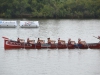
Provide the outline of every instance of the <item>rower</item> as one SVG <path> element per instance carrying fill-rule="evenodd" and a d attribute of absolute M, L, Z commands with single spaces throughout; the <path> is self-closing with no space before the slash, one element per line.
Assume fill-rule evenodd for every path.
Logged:
<path fill-rule="evenodd" d="M 78 44 L 81 44 L 81 39 L 79 37 L 78 41 Z"/>
<path fill-rule="evenodd" d="M 20 43 L 24 43 L 26 41 L 23 39 L 19 39 L 18 37 L 17 42 Z"/>
<path fill-rule="evenodd" d="M 86 45 L 86 42 L 85 41 L 81 41 L 80 37 L 78 40 L 78 46 Z"/>
<path fill-rule="evenodd" d="M 31 42 L 30 41 L 28 37 L 27 39 L 27 43 Z"/>
<path fill-rule="evenodd" d="M 27 43 L 34 44 L 35 42 L 35 40 L 30 40 L 28 37 L 27 42 Z"/>
<path fill-rule="evenodd" d="M 40 43 L 40 39 L 38 37 L 37 43 Z"/>
<path fill-rule="evenodd" d="M 46 42 L 44 40 L 40 40 L 40 39 L 39 37 L 37 43 L 41 43 L 42 44 Z"/>
<path fill-rule="evenodd" d="M 80 37 L 78 40 L 78 47 L 81 47 L 82 45 Z"/>
<path fill-rule="evenodd" d="M 65 44 L 65 41 L 64 40 L 60 40 L 60 38 L 58 38 L 58 44 Z"/>
<path fill-rule="evenodd" d="M 71 45 L 71 39 L 69 37 L 68 41 L 68 45 Z"/>
<path fill-rule="evenodd" d="M 20 43 L 20 39 L 18 38 L 17 37 L 17 42 Z"/>
<path fill-rule="evenodd" d="M 58 38 L 58 43 L 60 43 L 60 38 Z"/>
<path fill-rule="evenodd" d="M 48 44 L 51 44 L 50 38 L 48 38 Z"/>
<path fill-rule="evenodd" d="M 46 38 L 48 39 L 48 44 L 54 44 L 55 42 L 55 40 L 50 40 L 50 38 Z"/>

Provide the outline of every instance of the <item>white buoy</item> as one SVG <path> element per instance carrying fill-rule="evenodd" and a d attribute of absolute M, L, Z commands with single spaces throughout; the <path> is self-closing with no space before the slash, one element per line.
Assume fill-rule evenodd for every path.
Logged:
<path fill-rule="evenodd" d="M 39 22 L 37 21 L 20 21 L 20 27 L 25 28 L 31 28 L 34 27 L 32 28 L 37 27 L 35 28 L 39 27 Z"/>
<path fill-rule="evenodd" d="M 17 26 L 17 22 L 15 21 L 2 21 L 1 19 L 0 24 L 0 28 L 6 27 L 7 28 L 15 28 Z"/>

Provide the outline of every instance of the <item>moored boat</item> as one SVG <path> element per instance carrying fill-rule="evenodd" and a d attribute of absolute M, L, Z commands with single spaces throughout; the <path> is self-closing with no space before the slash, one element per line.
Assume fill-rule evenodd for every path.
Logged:
<path fill-rule="evenodd" d="M 17 27 L 17 22 L 15 21 L 2 21 L 1 19 L 0 24 L 0 28 L 13 28 Z"/>
<path fill-rule="evenodd" d="M 23 28 L 35 28 L 39 27 L 39 22 L 37 21 L 20 21 L 20 27 Z"/>

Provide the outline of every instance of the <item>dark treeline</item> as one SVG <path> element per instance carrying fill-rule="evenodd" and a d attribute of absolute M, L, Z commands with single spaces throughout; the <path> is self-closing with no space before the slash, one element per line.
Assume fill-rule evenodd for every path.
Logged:
<path fill-rule="evenodd" d="M 7 18 L 16 18 L 20 17 L 33 18 L 100 18 L 100 0 L 0 0 L 0 17 Z"/>

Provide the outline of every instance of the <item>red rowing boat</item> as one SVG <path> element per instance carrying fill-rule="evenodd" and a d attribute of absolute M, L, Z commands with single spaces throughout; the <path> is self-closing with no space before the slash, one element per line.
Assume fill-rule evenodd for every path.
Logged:
<path fill-rule="evenodd" d="M 82 43 L 83 44 L 75 43 L 75 41 L 70 41 L 70 43 L 67 43 L 63 40 L 58 40 L 58 44 L 57 42 L 56 44 L 54 40 L 50 40 L 50 38 L 48 39 L 48 43 L 45 43 L 44 40 L 40 40 L 39 37 L 37 43 L 35 43 L 35 40 L 30 40 L 28 39 L 26 43 L 25 40 L 21 39 L 16 40 L 18 41 L 12 40 L 8 39 L 10 38 L 4 37 L 3 36 L 4 40 L 4 48 L 7 49 L 17 49 L 21 48 L 30 49 L 36 49 L 47 48 L 56 49 L 54 48 L 63 49 L 67 49 L 65 48 L 72 49 L 76 49 L 74 48 L 81 49 L 89 49 L 87 48 L 94 49 L 100 49 L 100 43 L 86 43 L 85 41 L 81 41 Z"/>
<path fill-rule="evenodd" d="M 88 43 L 89 48 L 92 49 L 100 49 L 100 42 L 98 43 Z"/>

